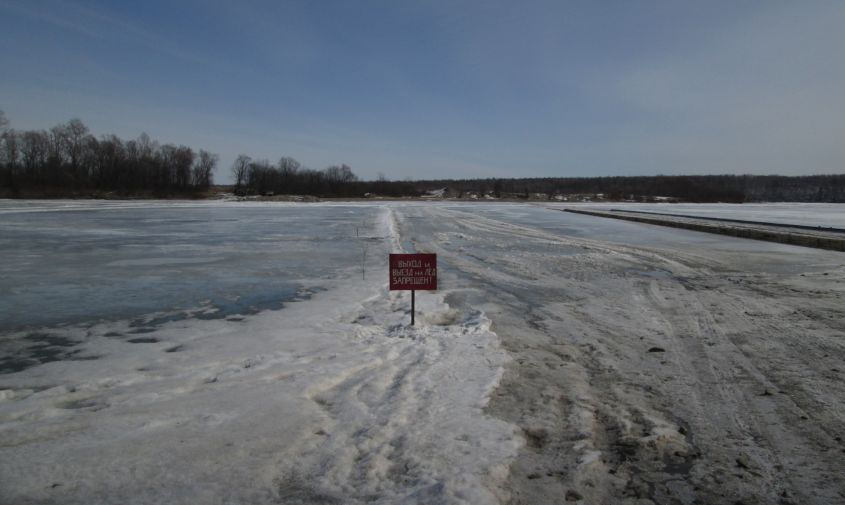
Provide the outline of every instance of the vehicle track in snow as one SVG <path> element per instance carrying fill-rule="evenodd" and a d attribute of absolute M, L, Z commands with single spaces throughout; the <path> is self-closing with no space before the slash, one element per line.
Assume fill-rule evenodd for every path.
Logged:
<path fill-rule="evenodd" d="M 841 364 L 845 351 L 844 254 L 830 252 L 834 268 L 824 272 L 810 268 L 783 273 L 759 269 L 738 271 L 730 255 L 713 251 L 694 251 L 661 247 L 641 248 L 565 236 L 448 207 L 408 207 L 400 212 L 403 237 L 421 250 L 439 253 L 444 287 L 458 289 L 446 300 L 456 308 L 477 307 L 492 319 L 493 327 L 512 359 L 487 411 L 522 428 L 526 444 L 512 467 L 507 487 L 511 503 L 538 504 L 569 500 L 587 503 L 845 503 L 842 405 L 845 401 Z"/>

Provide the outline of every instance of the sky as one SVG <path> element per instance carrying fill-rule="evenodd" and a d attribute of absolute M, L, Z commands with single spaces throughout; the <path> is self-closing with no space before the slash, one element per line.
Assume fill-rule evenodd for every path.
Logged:
<path fill-rule="evenodd" d="M 587 176 L 736 173 L 798 175 L 845 172 L 845 1 L 462 1 L 219 1 L 0 0 L 0 107 L 15 129 L 42 129 L 79 117 L 96 136 L 113 133 L 129 140 L 144 132 L 164 143 L 182 144 L 220 154 L 216 182 L 230 182 L 229 168 L 239 152 L 272 162 L 289 155 L 312 169 L 346 162 L 364 180 L 383 174 L 390 179 Z"/>

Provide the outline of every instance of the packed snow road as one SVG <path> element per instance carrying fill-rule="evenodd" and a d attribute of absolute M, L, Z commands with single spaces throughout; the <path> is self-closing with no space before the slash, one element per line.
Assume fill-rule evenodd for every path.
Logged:
<path fill-rule="evenodd" d="M 519 426 L 526 442 L 512 466 L 507 487 L 511 504 L 560 503 L 562 498 L 589 503 L 845 503 L 845 461 L 842 360 L 845 355 L 845 254 L 578 216 L 550 216 L 539 208 L 479 207 L 418 207 L 402 209 L 403 237 L 419 249 L 438 253 L 451 274 L 443 286 L 454 289 L 445 300 L 460 311 L 472 306 L 486 313 L 511 360 L 486 412 Z"/>
<path fill-rule="evenodd" d="M 516 503 L 845 503 L 845 421 L 842 359 L 845 355 L 845 254 L 575 215 L 527 205 L 382 204 L 86 203 L 29 204 L 0 204 L 0 250 L 7 269 L 0 348 L 0 503 Z M 387 252 L 437 252 L 440 290 L 418 294 L 418 327 L 408 328 L 408 295 L 386 290 Z M 158 280 L 180 288 L 140 300 Z M 50 304 L 38 306 L 39 293 L 51 295 Z M 201 233 L 184 235 L 199 223 Z"/>

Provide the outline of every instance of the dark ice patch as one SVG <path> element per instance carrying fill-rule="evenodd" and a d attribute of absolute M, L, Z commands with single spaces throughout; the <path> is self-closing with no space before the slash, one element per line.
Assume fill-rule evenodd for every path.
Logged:
<path fill-rule="evenodd" d="M 69 338 L 46 333 L 33 332 L 26 335 L 17 342 L 10 342 L 5 346 L 0 347 L 0 353 L 5 354 L 0 360 L 0 374 L 16 373 L 41 364 L 71 359 L 81 350 L 69 350 L 80 342 Z M 31 345 L 19 346 L 26 343 Z"/>
<path fill-rule="evenodd" d="M 133 338 L 128 340 L 129 343 L 137 344 L 140 343 L 158 343 L 159 339 L 152 337 L 136 337 L 138 338 Z"/>
<path fill-rule="evenodd" d="M 97 411 L 109 407 L 107 402 L 93 398 L 75 400 L 64 402 L 57 406 L 60 408 L 70 410 L 77 410 L 81 409 L 84 410 Z"/>

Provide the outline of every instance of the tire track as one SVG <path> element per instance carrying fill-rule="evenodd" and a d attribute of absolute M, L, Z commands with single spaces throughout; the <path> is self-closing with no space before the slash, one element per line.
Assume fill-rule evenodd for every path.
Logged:
<path fill-rule="evenodd" d="M 440 254 L 449 270 L 447 281 L 467 289 L 455 306 L 476 307 L 489 314 L 504 347 L 514 357 L 487 411 L 522 427 L 526 444 L 509 473 L 510 503 L 541 504 L 569 500 L 587 503 L 781 503 L 835 503 L 843 500 L 841 440 L 836 438 L 843 428 L 837 407 L 845 398 L 835 376 L 827 377 L 808 356 L 843 357 L 842 311 L 834 303 L 841 295 L 841 276 L 826 283 L 824 304 L 797 285 L 798 274 L 731 272 L 731 255 L 710 251 L 684 252 L 658 248 L 635 248 L 554 234 L 441 206 L 402 210 L 403 226 L 413 229 L 416 246 Z M 811 323 L 789 307 L 796 302 L 826 316 Z M 801 369 L 799 383 L 788 384 Z M 768 363 L 775 358 L 781 371 Z"/>

